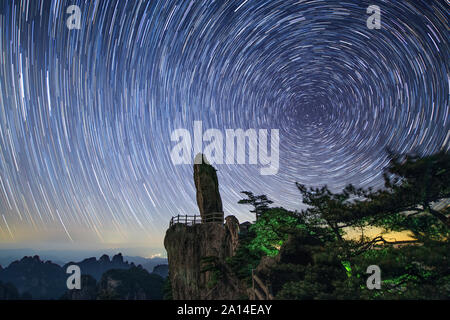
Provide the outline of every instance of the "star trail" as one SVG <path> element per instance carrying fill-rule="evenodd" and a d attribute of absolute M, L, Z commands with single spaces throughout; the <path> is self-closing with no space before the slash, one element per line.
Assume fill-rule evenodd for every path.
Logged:
<path fill-rule="evenodd" d="M 290 1 L 286 0 L 186 1 L 11 1 L 3 0 L 0 8 L 0 243 L 40 247 L 45 243 L 59 243 L 82 247 L 88 244 L 125 246 L 140 243 L 162 249 L 162 239 L 172 215 L 198 213 L 191 165 L 174 165 L 170 160 L 171 132 L 178 128 L 192 129 L 194 121 L 202 121 L 204 128 L 280 129 L 280 161 L 278 175 L 261 176 L 256 165 L 216 165 L 225 214 L 235 214 L 241 221 L 253 219 L 247 207 L 237 204 L 242 190 L 267 195 L 278 205 L 291 209 L 301 209 L 301 199 L 293 182 L 314 186 L 326 184 L 337 190 L 349 182 L 363 187 L 382 186 L 382 170 L 388 162 L 386 147 L 398 152 L 432 153 L 450 146 L 449 95 L 449 6 L 447 1 Z M 369 29 L 366 22 L 370 15 L 365 11 L 372 4 L 381 8 L 381 29 Z M 78 5 L 81 13 L 80 30 L 66 27 L 69 5 Z"/>

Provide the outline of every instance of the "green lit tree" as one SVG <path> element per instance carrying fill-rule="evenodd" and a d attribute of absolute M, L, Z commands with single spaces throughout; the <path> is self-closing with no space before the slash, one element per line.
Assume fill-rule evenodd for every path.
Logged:
<path fill-rule="evenodd" d="M 262 251 L 265 255 L 274 256 L 278 253 L 280 248 L 287 239 L 289 235 L 295 232 L 295 229 L 302 227 L 301 220 L 299 216 L 294 212 L 279 207 L 277 208 L 271 208 L 265 211 L 265 212 L 250 228 L 256 235 L 249 245 L 249 249 L 253 251 Z"/>

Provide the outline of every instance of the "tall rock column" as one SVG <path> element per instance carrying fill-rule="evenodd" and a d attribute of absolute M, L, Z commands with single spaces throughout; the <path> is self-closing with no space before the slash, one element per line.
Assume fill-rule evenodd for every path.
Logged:
<path fill-rule="evenodd" d="M 203 223 L 190 225 L 181 222 L 171 225 L 166 232 L 164 243 L 167 252 L 169 267 L 169 276 L 172 288 L 173 299 L 196 299 L 200 300 L 217 299 L 237 299 L 246 295 L 246 288 L 236 277 L 228 266 L 227 259 L 234 255 L 238 246 L 239 234 L 239 220 L 233 216 L 227 216 L 224 224 L 222 204 L 220 196 L 216 171 L 206 160 L 203 154 L 198 154 L 194 166 L 194 177 L 197 194 L 197 201 Z M 210 215 L 214 213 L 215 221 L 210 220 Z"/>
<path fill-rule="evenodd" d="M 194 179 L 196 190 L 196 198 L 202 220 L 202 222 L 214 222 L 223 223 L 224 214 L 223 213 L 222 203 L 219 191 L 218 180 L 215 168 L 208 163 L 206 157 L 200 153 L 196 157 L 194 163 Z M 211 217 L 213 213 L 213 219 Z"/>

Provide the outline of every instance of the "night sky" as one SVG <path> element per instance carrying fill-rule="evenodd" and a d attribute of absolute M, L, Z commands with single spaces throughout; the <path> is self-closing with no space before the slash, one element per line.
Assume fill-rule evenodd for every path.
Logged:
<path fill-rule="evenodd" d="M 364 187 L 382 187 L 381 173 L 388 161 L 386 147 L 398 152 L 432 153 L 450 146 L 449 95 L 449 5 L 444 1 L 290 1 L 286 0 L 186 1 L 22 1 L 0 0 L 0 243 L 6 246 L 42 248 L 57 246 L 70 248 L 143 246 L 163 248 L 162 240 L 171 216 L 181 214 L 197 214 L 192 165 L 173 165 L 169 154 L 175 143 L 170 140 L 171 131 L 180 127 L 192 131 L 194 121 L 202 120 L 204 129 L 280 129 L 280 163 L 277 175 L 260 176 L 259 165 L 216 165 L 225 214 L 235 214 L 240 221 L 251 220 L 250 207 L 237 204 L 243 190 L 267 195 L 278 205 L 291 209 L 302 209 L 301 198 L 293 182 L 316 186 L 326 184 L 336 190 L 349 183 Z M 368 5 L 378 5 L 381 10 L 381 29 L 369 29 L 366 23 Z M 81 8 L 81 29 L 68 29 L 66 8 L 74 4 Z"/>

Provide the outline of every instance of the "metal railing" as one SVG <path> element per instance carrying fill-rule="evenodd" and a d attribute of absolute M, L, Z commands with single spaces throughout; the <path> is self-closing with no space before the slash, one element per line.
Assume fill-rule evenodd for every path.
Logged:
<path fill-rule="evenodd" d="M 197 224 L 206 223 L 222 223 L 223 225 L 224 219 L 224 213 L 220 213 L 219 212 L 215 213 L 211 213 L 206 215 L 202 218 L 200 215 L 181 215 L 173 216 L 170 221 L 170 227 L 171 227 L 175 224 L 182 224 L 190 226 Z"/>

